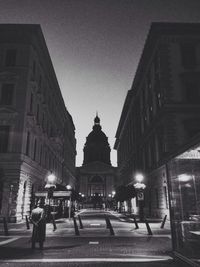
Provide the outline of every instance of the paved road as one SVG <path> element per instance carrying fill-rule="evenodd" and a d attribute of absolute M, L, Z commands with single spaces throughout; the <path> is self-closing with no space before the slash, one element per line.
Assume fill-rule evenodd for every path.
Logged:
<path fill-rule="evenodd" d="M 139 224 L 140 228 L 135 231 L 135 226 L 132 221 L 126 219 L 125 217 L 113 212 L 108 212 L 97 210 L 85 210 L 80 213 L 84 229 L 80 229 L 80 236 L 75 236 L 73 220 L 63 219 L 57 221 L 57 229 L 54 233 L 51 223 L 47 225 L 47 236 L 44 250 L 37 249 L 33 250 L 30 248 L 31 244 L 30 242 L 31 230 L 25 230 L 24 225 L 16 225 L 10 229 L 10 238 L 0 235 L 0 265 L 3 266 L 56 266 L 67 266 L 71 267 L 78 266 L 136 266 L 165 267 L 170 266 L 175 267 L 184 265 L 180 265 L 172 261 L 171 254 L 171 241 L 169 229 L 160 229 L 158 223 L 150 224 L 154 235 L 149 237 L 145 224 Z M 106 227 L 105 215 L 109 216 L 112 225 L 114 230 L 115 236 L 111 236 L 109 231 Z"/>

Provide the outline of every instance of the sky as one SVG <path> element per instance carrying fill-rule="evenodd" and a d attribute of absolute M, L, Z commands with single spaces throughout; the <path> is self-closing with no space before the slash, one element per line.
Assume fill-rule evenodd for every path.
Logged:
<path fill-rule="evenodd" d="M 200 22 L 200 0 L 0 0 L 0 23 L 27 23 L 40 24 L 47 44 L 61 91 L 67 108 L 72 116 L 76 130 L 77 148 L 76 166 L 81 166 L 83 161 L 83 147 L 86 140 L 86 136 L 91 132 L 94 121 L 93 122 L 97 110 L 101 121 L 102 129 L 108 137 L 111 149 L 111 161 L 113 166 L 117 166 L 117 160 L 116 151 L 113 150 L 116 132 L 124 102 L 127 92 L 131 87 L 137 67 L 151 23 L 154 22 Z"/>

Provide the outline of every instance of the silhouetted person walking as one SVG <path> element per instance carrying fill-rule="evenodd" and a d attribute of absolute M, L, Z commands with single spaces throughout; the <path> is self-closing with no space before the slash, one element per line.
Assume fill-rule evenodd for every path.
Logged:
<path fill-rule="evenodd" d="M 43 244 L 45 240 L 46 232 L 46 226 L 45 213 L 44 209 L 43 209 L 41 204 L 39 204 L 32 210 L 31 214 L 30 219 L 33 224 L 32 241 L 32 249 L 36 248 L 35 247 L 35 243 L 38 242 L 39 242 L 39 245 L 40 249 L 43 249 Z"/>

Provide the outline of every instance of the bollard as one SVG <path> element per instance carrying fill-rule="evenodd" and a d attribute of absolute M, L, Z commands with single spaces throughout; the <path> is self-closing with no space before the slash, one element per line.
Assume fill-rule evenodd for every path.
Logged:
<path fill-rule="evenodd" d="M 135 225 L 135 229 L 139 229 L 139 228 L 135 215 L 133 214 L 132 216 L 134 220 Z"/>
<path fill-rule="evenodd" d="M 80 223 L 80 229 L 83 229 L 83 226 L 82 221 L 80 215 L 78 215 L 79 225 Z"/>
<path fill-rule="evenodd" d="M 107 216 L 105 216 L 106 226 L 107 229 L 109 229 L 109 224 L 107 218 Z"/>
<path fill-rule="evenodd" d="M 165 215 L 160 227 L 162 229 L 163 229 L 167 218 L 167 215 Z"/>
<path fill-rule="evenodd" d="M 148 235 L 153 235 L 153 234 L 149 225 L 148 221 L 145 219 L 145 222 L 148 233 Z"/>
<path fill-rule="evenodd" d="M 26 225 L 28 231 L 30 228 L 28 217 L 27 215 L 25 216 L 26 220 Z"/>
<path fill-rule="evenodd" d="M 107 215 L 106 218 L 105 216 L 107 228 L 109 228 L 110 232 L 110 235 L 115 235 L 114 231 L 109 218 Z"/>
<path fill-rule="evenodd" d="M 4 229 L 5 236 L 8 236 L 9 235 L 8 230 L 8 226 L 7 221 L 5 217 L 3 217 L 3 221 Z"/>
<path fill-rule="evenodd" d="M 80 235 L 79 230 L 77 224 L 76 219 L 77 218 L 73 217 L 74 225 L 75 235 L 79 236 Z"/>

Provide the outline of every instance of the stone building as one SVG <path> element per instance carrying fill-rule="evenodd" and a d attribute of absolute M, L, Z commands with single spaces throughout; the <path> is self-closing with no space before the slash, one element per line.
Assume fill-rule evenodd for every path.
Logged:
<path fill-rule="evenodd" d="M 39 190 L 43 190 L 46 183 L 47 175 L 53 172 L 57 178 L 56 183 L 73 185 L 75 182 L 75 162 L 76 150 L 75 129 L 72 118 L 65 106 L 42 31 L 39 25 L 20 25 L 10 24 L 6 25 L 2 24 L 0 27 L 0 88 L 0 209 L 1 215 L 9 217 L 13 221 L 23 219 L 25 215 L 29 213 L 34 197 L 34 193 Z"/>
<path fill-rule="evenodd" d="M 79 188 L 80 193 L 85 196 L 87 203 L 90 203 L 93 197 L 98 196 L 101 200 L 101 202 L 106 202 L 112 199 L 114 193 L 117 174 L 117 168 L 112 166 L 110 160 L 110 146 L 108 142 L 108 138 L 105 134 L 101 129 L 100 120 L 97 114 L 94 120 L 94 124 L 92 132 L 87 136 L 85 145 L 83 150 L 84 152 L 84 158 L 82 167 L 77 167 L 77 177 Z"/>
<path fill-rule="evenodd" d="M 197 135 L 200 131 L 200 77 L 200 24 L 158 23 L 153 23 L 150 29 L 136 73 L 131 89 L 128 92 L 124 105 L 116 134 L 116 140 L 114 148 L 117 150 L 118 158 L 118 164 L 120 179 L 124 184 L 135 184 L 134 178 L 137 172 L 141 172 L 145 178 L 144 183 L 146 183 L 145 198 L 145 211 L 147 216 L 163 217 L 165 214 L 169 214 L 168 188 L 166 164 L 168 159 L 177 153 Z M 134 206 L 132 211 L 137 212 L 138 207 Z"/>

